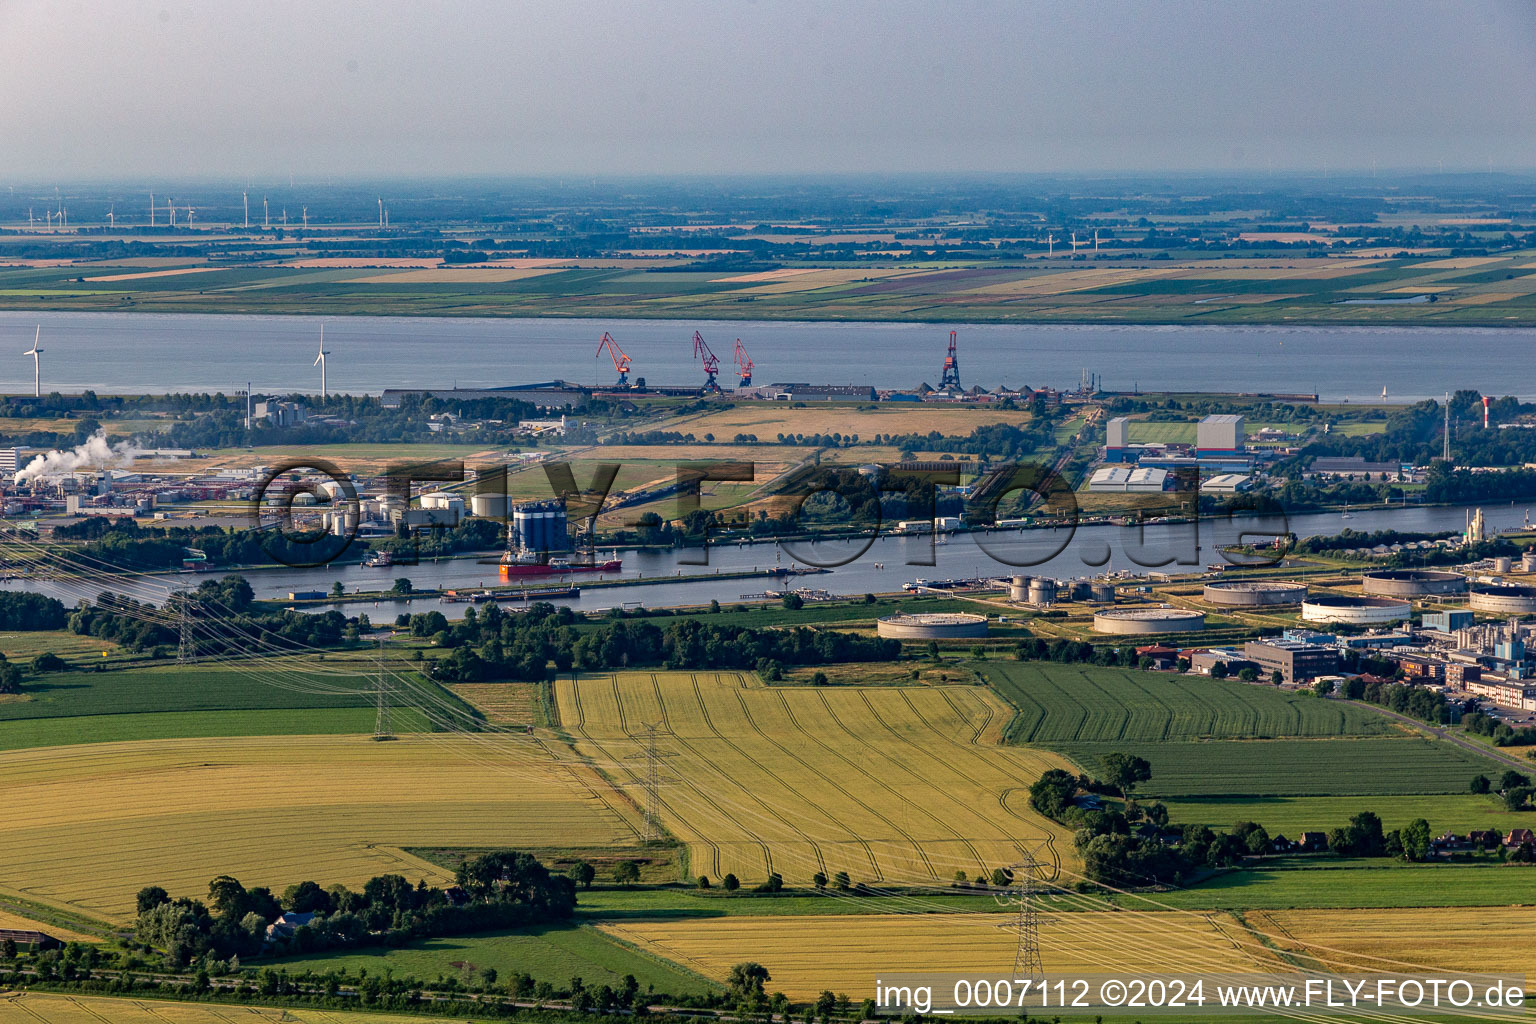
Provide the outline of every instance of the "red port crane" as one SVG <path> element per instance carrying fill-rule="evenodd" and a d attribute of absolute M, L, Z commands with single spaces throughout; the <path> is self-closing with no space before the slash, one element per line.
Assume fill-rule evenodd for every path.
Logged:
<path fill-rule="evenodd" d="M 616 387 L 629 387 L 628 374 L 631 364 L 630 358 L 624 353 L 610 333 L 604 332 L 594 358 L 600 356 L 607 348 L 618 376 Z"/>
<path fill-rule="evenodd" d="M 952 386 L 956 389 L 960 388 L 957 354 L 957 331 L 953 330 L 949 333 L 949 341 L 947 354 L 943 366 L 940 388 Z"/>
<path fill-rule="evenodd" d="M 716 378 L 718 371 L 719 361 L 702 337 L 696 330 L 693 336 L 693 353 L 702 363 L 707 375 L 707 380 L 703 388 L 708 391 L 720 391 Z"/>
<path fill-rule="evenodd" d="M 749 387 L 752 382 L 752 371 L 754 364 L 739 338 L 735 342 L 734 362 L 739 378 L 739 387 Z"/>

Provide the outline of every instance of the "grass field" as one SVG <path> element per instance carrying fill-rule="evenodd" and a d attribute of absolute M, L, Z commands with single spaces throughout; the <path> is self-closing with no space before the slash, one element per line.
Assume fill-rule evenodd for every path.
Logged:
<path fill-rule="evenodd" d="M 855 881 L 894 884 L 950 878 L 957 869 L 972 874 L 1018 860 L 1016 844 L 1049 840 L 1057 860 L 1073 858 L 1070 833 L 1028 810 L 1025 787 L 1046 769 L 1064 764 L 1046 752 L 995 746 L 1008 708 L 982 687 L 765 687 L 756 676 L 736 673 L 631 672 L 560 680 L 555 684 L 561 719 L 580 752 L 598 761 L 639 799 L 644 768 L 640 733 L 647 723 L 659 724 L 666 782 L 659 787 L 662 822 L 690 849 L 690 870 L 717 880 L 729 871 L 750 882 L 777 870 L 789 884 L 806 885 L 813 873 L 846 870 Z"/>
<path fill-rule="evenodd" d="M 248 884 L 280 888 L 303 879 L 356 885 L 377 874 L 392 872 L 443 882 L 449 875 L 400 848 L 435 846 L 493 847 L 616 846 L 631 842 L 638 828 L 631 811 L 582 766 L 558 765 L 534 739 L 491 735 L 420 734 L 378 744 L 366 736 L 287 736 L 168 740 L 48 748 L 0 753 L 0 777 L 6 778 L 6 815 L 0 821 L 0 890 L 121 922 L 131 917 L 134 893 L 145 884 L 160 884 L 176 895 L 201 896 L 210 877 L 229 872 Z"/>
<path fill-rule="evenodd" d="M 675 995 L 703 993 L 716 987 L 705 978 L 633 948 L 588 925 L 557 928 L 537 928 L 462 937 L 430 939 L 380 953 L 354 954 L 339 952 L 285 959 L 282 966 L 291 972 L 310 970 L 321 972 L 338 969 L 354 973 L 362 967 L 372 974 L 389 968 L 397 976 L 413 976 L 428 983 L 438 978 L 464 977 L 467 964 L 476 972 L 493 967 L 503 980 L 520 970 L 562 988 L 574 977 L 581 977 L 588 986 L 611 985 L 617 987 L 625 975 L 633 975 L 643 988 L 654 985 L 657 990 Z"/>
<path fill-rule="evenodd" d="M 1050 745 L 1093 742 L 1161 743 L 1200 739 L 1258 739 L 1383 734 L 1393 730 L 1387 720 L 1362 708 L 1275 689 L 1189 676 L 1083 665 L 996 662 L 982 670 L 990 683 L 1019 710 L 1005 732 L 1010 742 Z"/>
<path fill-rule="evenodd" d="M 1005 971 L 1013 962 L 1015 935 L 993 914 L 862 915 L 768 917 L 610 923 L 603 930 L 716 979 L 723 979 L 732 965 L 745 959 L 761 962 L 773 975 L 769 990 L 781 990 L 792 998 L 807 999 L 826 989 L 860 998 L 883 972 Z M 1046 973 L 1081 971 L 1164 972 L 1198 970 L 1250 971 L 1282 968 L 1278 960 L 1227 916 L 1162 913 L 1075 913 L 1054 915 L 1039 937 Z"/>
<path fill-rule="evenodd" d="M 24 687 L 28 700 L 0 704 L 0 721 L 141 713 L 309 708 L 344 708 L 371 707 L 374 702 L 374 678 L 346 667 L 344 662 L 318 662 L 311 658 L 264 659 L 259 668 L 232 669 L 168 663 L 149 667 L 100 672 L 60 672 L 29 678 Z"/>
<path fill-rule="evenodd" d="M 1497 770 L 1493 762 L 1452 745 L 1406 736 L 1399 738 L 1342 738 L 1336 739 L 1105 744 L 1057 744 L 1055 748 L 1091 770 L 1099 771 L 1099 756 L 1117 750 L 1140 755 L 1152 764 L 1152 781 L 1137 788 L 1137 796 L 1172 798 L 1199 796 L 1357 796 L 1467 793 L 1472 776 Z"/>
<path fill-rule="evenodd" d="M 659 423 L 650 429 L 689 432 L 702 439 L 709 432 L 720 442 L 728 442 L 738 434 L 756 435 L 760 442 L 774 442 L 779 434 L 853 434 L 866 442 L 881 434 L 927 434 L 935 430 L 947 437 L 967 437 L 977 426 L 1001 423 L 1023 426 L 1032 418 L 1027 410 L 1007 410 L 978 406 L 951 406 L 928 404 L 893 403 L 877 406 L 872 403 L 812 403 L 806 408 L 792 408 L 790 403 L 746 402 L 703 414 L 692 414 Z"/>
<path fill-rule="evenodd" d="M 1386 829 L 1398 828 L 1420 817 L 1429 821 L 1436 836 L 1447 829 L 1463 833 L 1473 829 L 1491 828 L 1503 833 L 1514 827 L 1525 827 L 1532 815 L 1507 811 L 1497 796 L 1464 794 L 1340 796 L 1286 796 L 1282 797 L 1170 799 L 1166 801 L 1172 820 L 1182 823 L 1200 823 L 1215 828 L 1227 828 L 1239 821 L 1252 820 L 1264 825 L 1272 835 L 1278 833 L 1293 837 L 1300 831 L 1326 831 L 1364 809 L 1379 814 Z"/>
<path fill-rule="evenodd" d="M 281 709 L 242 711 L 198 711 L 120 714 L 0 721 L 0 751 L 77 744 L 206 737 L 358 734 L 372 732 L 376 712 L 367 708 L 333 708 L 329 709 Z M 391 727 L 394 732 L 415 733 L 427 730 L 426 720 L 414 709 L 394 709 L 391 714 Z"/>

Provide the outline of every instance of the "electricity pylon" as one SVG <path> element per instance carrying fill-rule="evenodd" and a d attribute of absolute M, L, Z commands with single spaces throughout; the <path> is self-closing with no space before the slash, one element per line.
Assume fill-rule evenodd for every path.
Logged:
<path fill-rule="evenodd" d="M 1022 851 L 1022 860 L 1008 867 L 1012 874 L 1013 882 L 1006 894 L 995 898 L 1000 905 L 1018 908 L 1014 920 L 1001 926 L 1015 930 L 1016 934 L 1013 974 L 1014 979 L 1026 978 L 1035 981 L 1042 981 L 1045 974 L 1039 947 L 1039 929 L 1045 919 L 1039 910 L 1039 864 L 1033 851 Z"/>
<path fill-rule="evenodd" d="M 376 665 L 376 724 L 373 738 L 376 742 L 395 738 L 390 730 L 389 715 L 389 706 L 387 696 L 387 680 L 384 665 L 384 640 L 379 638 Z"/>

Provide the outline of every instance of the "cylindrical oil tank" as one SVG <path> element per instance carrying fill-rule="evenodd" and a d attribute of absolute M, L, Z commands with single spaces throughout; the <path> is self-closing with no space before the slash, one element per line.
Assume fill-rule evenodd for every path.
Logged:
<path fill-rule="evenodd" d="M 508 503 L 507 496 L 503 494 L 485 493 L 478 493 L 471 496 L 471 512 L 475 517 L 505 519 L 507 515 Z"/>
<path fill-rule="evenodd" d="M 1086 601 L 1090 599 L 1092 594 L 1091 584 L 1087 581 L 1073 581 L 1070 586 L 1070 593 L 1072 601 Z"/>
<path fill-rule="evenodd" d="M 1526 549 L 1522 556 L 1522 570 L 1528 573 L 1536 572 L 1536 547 Z"/>
<path fill-rule="evenodd" d="M 1031 580 L 1028 589 L 1029 603 L 1044 606 L 1055 603 L 1057 586 L 1055 580 L 1042 577 L 1036 577 Z"/>
<path fill-rule="evenodd" d="M 1091 600 L 1096 603 L 1107 604 L 1113 604 L 1116 597 L 1116 588 L 1114 584 L 1109 582 L 1099 581 L 1091 584 Z"/>
<path fill-rule="evenodd" d="M 1022 575 L 1013 576 L 1008 588 L 1008 596 L 1011 601 L 1023 603 L 1029 601 L 1029 591 L 1030 577 Z"/>
<path fill-rule="evenodd" d="M 1494 572 L 1505 573 L 1512 571 L 1512 561 L 1510 557 L 1500 556 L 1493 559 Z"/>

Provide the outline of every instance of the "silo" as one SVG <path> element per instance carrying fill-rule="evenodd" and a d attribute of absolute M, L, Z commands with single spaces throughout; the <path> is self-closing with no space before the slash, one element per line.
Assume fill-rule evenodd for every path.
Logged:
<path fill-rule="evenodd" d="M 567 514 L 563 504 L 557 502 L 553 507 L 551 515 L 551 551 L 565 551 L 570 549 Z"/>
<path fill-rule="evenodd" d="M 1030 581 L 1030 577 L 1022 575 L 1014 575 L 1008 588 L 1008 596 L 1011 601 L 1022 603 L 1029 601 L 1028 589 Z"/>
<path fill-rule="evenodd" d="M 1056 582 L 1052 579 L 1037 577 L 1030 581 L 1028 592 L 1029 596 L 1029 603 L 1041 606 L 1047 606 L 1055 603 L 1056 593 Z"/>
<path fill-rule="evenodd" d="M 1116 596 L 1116 588 L 1114 583 L 1103 581 L 1096 581 L 1091 586 L 1091 600 L 1096 603 L 1107 604 L 1114 604 Z"/>
<path fill-rule="evenodd" d="M 529 515 L 526 509 L 521 507 L 514 510 L 513 517 L 513 547 L 522 550 L 529 550 L 531 539 L 529 533 Z"/>

